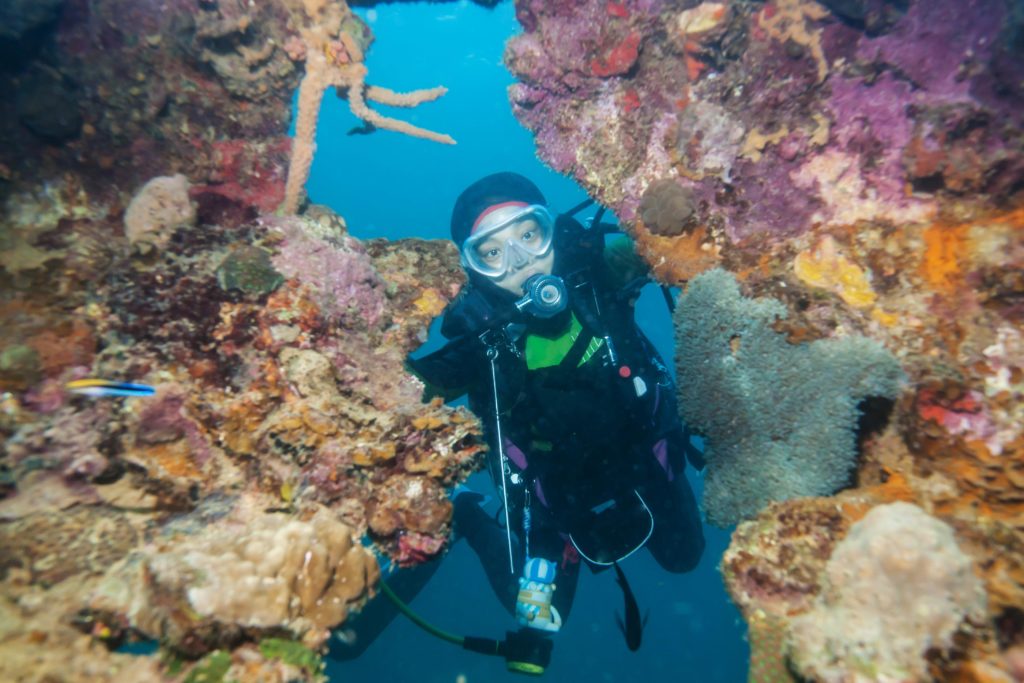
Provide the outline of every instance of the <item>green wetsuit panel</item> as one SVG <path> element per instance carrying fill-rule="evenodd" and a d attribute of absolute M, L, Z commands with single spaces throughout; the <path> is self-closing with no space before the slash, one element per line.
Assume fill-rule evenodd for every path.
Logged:
<path fill-rule="evenodd" d="M 535 370 L 559 365 L 571 348 L 582 330 L 582 326 L 573 313 L 569 324 L 563 333 L 554 337 L 548 337 L 528 333 L 525 345 L 525 357 L 528 370 Z M 598 338 L 592 338 L 577 367 L 581 366 L 588 361 L 604 342 Z"/>

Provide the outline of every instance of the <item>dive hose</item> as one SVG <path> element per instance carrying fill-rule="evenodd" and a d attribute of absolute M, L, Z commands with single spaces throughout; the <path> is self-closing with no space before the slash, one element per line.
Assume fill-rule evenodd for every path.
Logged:
<path fill-rule="evenodd" d="M 526 629 L 516 632 L 506 632 L 506 640 L 497 640 L 490 638 L 455 635 L 432 625 L 411 609 L 382 579 L 379 583 L 382 591 L 401 613 L 408 617 L 412 622 L 432 635 L 453 644 L 460 645 L 463 649 L 481 654 L 504 657 L 507 669 L 511 672 L 533 675 L 542 675 L 550 661 L 553 644 L 551 640 Z"/>

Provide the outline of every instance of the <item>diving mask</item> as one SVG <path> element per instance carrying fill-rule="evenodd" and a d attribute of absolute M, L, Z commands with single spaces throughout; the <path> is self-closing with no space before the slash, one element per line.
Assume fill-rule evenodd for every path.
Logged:
<path fill-rule="evenodd" d="M 462 247 L 462 261 L 465 266 L 488 278 L 500 279 L 512 269 L 520 269 L 545 256 L 551 250 L 554 234 L 554 220 L 547 208 L 541 205 L 526 205 L 517 202 L 496 206 L 483 215 Z"/>

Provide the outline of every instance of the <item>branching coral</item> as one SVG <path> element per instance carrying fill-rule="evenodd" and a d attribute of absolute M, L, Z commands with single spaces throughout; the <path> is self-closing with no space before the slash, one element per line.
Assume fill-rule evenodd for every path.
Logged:
<path fill-rule="evenodd" d="M 410 107 L 439 98 L 448 90 L 443 87 L 400 93 L 378 87 L 366 87 L 365 82 L 367 71 L 364 62 L 364 48 L 347 28 L 355 24 L 368 32 L 344 2 L 328 2 L 324 0 L 302 0 L 308 24 L 301 30 L 306 72 L 299 89 L 295 136 L 285 191 L 284 212 L 294 214 L 299 206 L 301 192 L 309 173 L 315 148 L 316 126 L 324 90 L 332 85 L 347 96 L 352 113 L 372 127 L 387 129 L 447 144 L 456 142 L 449 136 L 424 129 L 402 121 L 383 116 L 367 107 L 366 100 L 393 106 Z"/>

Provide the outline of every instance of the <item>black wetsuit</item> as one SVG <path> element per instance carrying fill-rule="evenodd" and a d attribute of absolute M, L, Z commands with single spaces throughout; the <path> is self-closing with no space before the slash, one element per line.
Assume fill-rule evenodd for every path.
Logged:
<path fill-rule="evenodd" d="M 568 536 L 581 513 L 611 494 L 631 489 L 642 495 L 654 518 L 654 530 L 646 545 L 660 565 L 671 573 L 694 569 L 705 547 L 699 511 L 683 472 L 688 455 L 699 459 L 699 454 L 688 452 L 688 440 L 677 414 L 674 387 L 667 369 L 632 317 L 637 287 L 627 287 L 608 264 L 622 261 L 611 244 L 597 263 L 568 278 L 571 307 L 551 320 L 524 320 L 525 324 L 496 326 L 484 337 L 497 352 L 498 402 L 501 412 L 501 428 L 511 470 L 503 477 L 500 469 L 490 360 L 478 330 L 453 341 L 443 349 L 409 364 L 431 386 L 450 398 L 468 392 L 471 408 L 484 422 L 490 450 L 488 465 L 498 488 L 507 480 L 508 518 L 513 534 L 515 572 L 510 572 L 506 531 L 502 525 L 464 495 L 456 499 L 455 528 L 479 556 L 494 591 L 509 611 L 514 611 L 519 579 L 525 557 L 524 510 L 530 510 L 529 554 L 558 564 L 553 604 L 567 620 L 575 591 L 581 560 Z"/>

